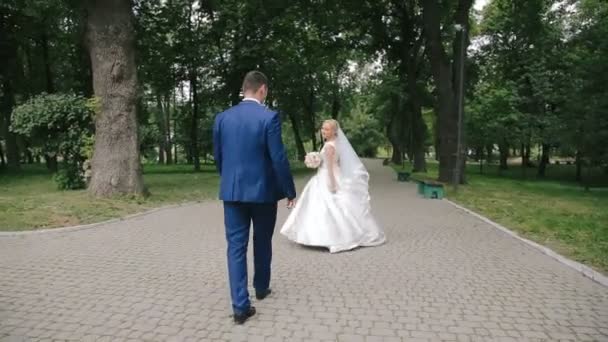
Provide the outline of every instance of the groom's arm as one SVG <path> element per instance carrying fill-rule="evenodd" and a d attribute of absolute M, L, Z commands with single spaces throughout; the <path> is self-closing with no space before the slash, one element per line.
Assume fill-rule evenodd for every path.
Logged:
<path fill-rule="evenodd" d="M 281 122 L 278 113 L 275 112 L 267 128 L 267 146 L 274 170 L 279 183 L 286 197 L 291 200 L 296 198 L 296 191 L 288 160 L 286 155 L 284 146 L 282 140 L 282 133 Z"/>
<path fill-rule="evenodd" d="M 219 120 L 220 122 L 220 114 L 215 119 L 213 129 L 213 146 L 214 160 L 218 171 L 221 177 L 222 169 L 222 161 L 221 144 L 220 125 Z"/>

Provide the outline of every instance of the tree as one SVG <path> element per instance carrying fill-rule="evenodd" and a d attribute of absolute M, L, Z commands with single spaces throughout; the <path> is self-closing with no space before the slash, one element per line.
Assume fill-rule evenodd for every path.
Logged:
<path fill-rule="evenodd" d="M 16 135 L 9 130 L 12 119 L 11 116 L 13 108 L 15 104 L 15 94 L 18 66 L 17 46 L 18 42 L 16 35 L 19 28 L 19 15 L 17 5 L 11 2 L 0 7 L 0 58 L 3 62 L 0 65 L 0 114 L 3 116 L 2 135 L 5 139 L 7 164 L 9 168 L 18 169 L 20 165 L 19 154 Z"/>
<path fill-rule="evenodd" d="M 468 108 L 467 114 L 466 124 L 469 146 L 482 150 L 488 146 L 496 144 L 499 146 L 500 158 L 500 170 L 505 170 L 508 168 L 509 146 L 510 142 L 514 141 L 520 134 L 521 127 L 519 126 L 521 114 L 517 108 L 518 101 L 515 88 L 512 84 L 496 78 L 491 72 L 482 76 L 483 81 L 478 84 L 474 93 L 472 102 Z"/>
<path fill-rule="evenodd" d="M 563 128 L 560 133 L 564 138 L 565 142 L 576 151 L 577 180 L 583 181 L 582 169 L 584 164 L 590 167 L 602 165 L 605 169 L 608 164 L 608 117 L 608 92 L 605 85 L 608 81 L 608 43 L 605 38 L 608 34 L 608 4 L 598 0 L 584 0 L 577 3 L 575 10 L 569 19 L 570 29 L 565 57 L 566 63 L 566 82 L 563 88 L 564 107 L 560 114 L 564 121 Z"/>
<path fill-rule="evenodd" d="M 158 149 L 159 162 L 169 164 L 173 163 L 172 114 L 175 110 L 172 100 L 179 82 L 177 71 L 177 51 L 174 37 L 178 36 L 175 30 L 178 24 L 173 22 L 176 16 L 172 15 L 174 2 L 164 3 L 158 0 L 154 1 L 139 1 L 135 2 L 136 17 L 137 43 L 139 75 L 146 95 L 142 101 L 144 107 L 150 106 L 155 107 L 153 121 L 159 134 L 155 136 Z"/>
<path fill-rule="evenodd" d="M 87 5 L 87 35 L 93 73 L 93 85 L 95 94 L 100 100 L 100 107 L 95 120 L 95 146 L 91 165 L 92 173 L 89 190 L 93 195 L 105 197 L 120 194 L 143 195 L 144 191 L 138 137 L 138 128 L 136 108 L 138 92 L 137 76 L 134 51 L 134 33 L 130 0 L 88 0 Z"/>
<path fill-rule="evenodd" d="M 393 117 L 391 122 L 400 121 L 407 126 L 407 136 L 393 137 L 391 138 L 401 140 L 405 139 L 403 143 L 412 159 L 414 172 L 426 172 L 426 142 L 428 135 L 428 130 L 422 115 L 422 109 L 425 95 L 424 48 L 425 37 L 423 33 L 422 14 L 419 2 L 414 0 L 404 1 L 391 1 L 376 1 L 370 2 L 370 31 L 373 38 L 372 43 L 373 50 L 382 53 L 388 61 L 388 65 L 393 65 L 399 82 L 399 92 L 407 95 L 402 98 L 404 107 L 393 114 L 401 117 Z"/>
<path fill-rule="evenodd" d="M 560 101 L 557 90 L 561 87 L 562 64 L 561 60 L 562 42 L 561 29 L 556 25 L 555 14 L 551 9 L 554 0 L 534 0 L 523 2 L 517 2 L 510 0 L 493 0 L 485 10 L 481 28 L 482 37 L 488 42 L 481 50 L 486 60 L 494 71 L 493 77 L 500 77 L 502 81 L 515 87 L 518 101 L 517 105 L 519 113 L 519 128 L 520 136 L 516 138 L 522 160 L 522 173 L 531 166 L 530 156 L 533 145 L 540 144 L 542 151 L 538 171 L 539 176 L 544 176 L 549 159 L 550 150 L 558 144 L 555 140 L 556 130 L 560 122 L 556 115 Z M 515 145 L 516 141 L 509 141 L 510 145 Z"/>
<path fill-rule="evenodd" d="M 465 63 L 466 50 L 468 46 L 468 33 L 470 29 L 469 14 L 473 0 L 459 0 L 452 9 L 453 3 L 434 0 L 422 0 L 424 31 L 426 36 L 427 54 L 430 64 L 437 96 L 439 151 L 439 180 L 445 182 L 456 183 L 464 183 L 464 174 L 466 159 L 457 157 L 463 155 L 463 151 L 458 148 L 458 137 L 463 135 L 458 120 L 459 105 L 458 98 L 464 84 L 459 68 Z M 451 58 L 446 51 L 446 37 L 453 37 Z M 454 25 L 459 25 L 461 30 L 455 30 Z M 442 21 L 446 17 L 451 18 L 446 22 Z M 449 33 L 456 31 L 455 35 Z"/>

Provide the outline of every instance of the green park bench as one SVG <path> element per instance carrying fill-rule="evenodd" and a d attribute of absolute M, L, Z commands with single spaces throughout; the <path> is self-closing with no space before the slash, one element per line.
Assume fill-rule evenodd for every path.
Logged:
<path fill-rule="evenodd" d="M 399 182 L 408 182 L 410 178 L 411 173 L 404 171 L 397 171 L 397 178 Z"/>
<path fill-rule="evenodd" d="M 417 183 L 418 189 L 418 194 L 422 195 L 424 198 L 435 199 L 441 199 L 445 196 L 444 185 L 436 181 L 431 180 L 419 179 L 414 179 Z"/>

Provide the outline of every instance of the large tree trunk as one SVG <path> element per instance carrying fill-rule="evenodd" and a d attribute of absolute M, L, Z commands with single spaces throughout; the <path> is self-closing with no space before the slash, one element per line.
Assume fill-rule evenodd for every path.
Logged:
<path fill-rule="evenodd" d="M 145 191 L 142 174 L 138 137 L 137 106 L 137 76 L 134 52 L 134 31 L 131 4 L 130 0 L 87 0 L 87 34 L 93 74 L 93 85 L 95 96 L 100 99 L 100 110 L 95 119 L 96 130 L 94 150 L 91 166 L 92 174 L 88 190 L 94 195 L 104 197 L 120 194 L 144 195 Z"/>
<path fill-rule="evenodd" d="M 298 160 L 303 161 L 304 161 L 306 153 L 304 146 L 299 128 L 298 123 L 296 116 L 293 111 L 289 111 L 288 116 L 292 125 L 292 128 L 294 135 L 296 147 Z"/>
<path fill-rule="evenodd" d="M 200 171 L 200 153 L 198 137 L 198 119 L 199 115 L 198 102 L 198 85 L 197 74 L 195 70 L 190 71 L 190 85 L 192 93 L 192 109 L 190 138 L 191 140 L 190 152 L 190 156 L 194 165 L 194 171 Z"/>
<path fill-rule="evenodd" d="M 542 144 L 542 153 L 541 158 L 538 169 L 538 176 L 541 177 L 545 177 L 546 173 L 546 168 L 549 163 L 549 146 L 546 144 Z"/>
<path fill-rule="evenodd" d="M 461 81 L 460 73 L 455 73 L 454 66 L 458 66 L 464 63 L 460 40 L 465 32 L 461 31 L 454 40 L 453 47 L 453 57 L 454 63 L 452 63 L 444 48 L 441 29 L 442 23 L 441 6 L 437 0 L 422 0 L 424 29 L 427 39 L 428 55 L 431 63 L 431 70 L 438 94 L 438 103 L 439 145 L 439 180 L 443 182 L 456 183 L 464 183 L 464 167 L 466 159 L 462 154 L 462 146 L 465 146 L 462 130 L 458 123 L 458 97 Z M 469 11 L 472 5 L 472 0 L 459 0 L 454 22 L 463 26 L 468 33 L 469 21 Z M 459 133 L 461 137 L 460 152 L 458 146 L 458 137 Z"/>

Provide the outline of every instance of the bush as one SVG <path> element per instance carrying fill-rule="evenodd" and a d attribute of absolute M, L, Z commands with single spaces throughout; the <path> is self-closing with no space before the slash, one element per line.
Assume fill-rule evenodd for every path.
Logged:
<path fill-rule="evenodd" d="M 76 189 L 84 187 L 84 171 L 82 167 L 85 160 L 92 151 L 93 119 L 97 106 L 97 101 L 73 94 L 42 94 L 32 98 L 25 103 L 15 108 L 12 115 L 11 131 L 28 137 L 34 147 L 40 148 L 46 155 L 59 155 L 63 161 L 61 168 L 54 178 L 61 189 Z"/>
<path fill-rule="evenodd" d="M 58 170 L 58 171 L 53 177 L 53 179 L 57 185 L 60 190 L 68 190 L 79 189 L 84 188 L 86 184 L 85 181 L 83 172 L 77 168 L 77 165 L 70 164 L 65 167 Z"/>

